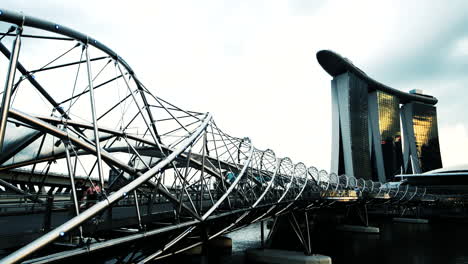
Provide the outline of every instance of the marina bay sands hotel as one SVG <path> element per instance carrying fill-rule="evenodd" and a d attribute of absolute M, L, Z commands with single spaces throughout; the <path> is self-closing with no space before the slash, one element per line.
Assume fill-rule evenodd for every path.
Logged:
<path fill-rule="evenodd" d="M 317 58 L 320 64 L 333 78 L 331 82 L 332 102 L 332 157 L 331 172 L 349 175 L 359 178 L 383 182 L 391 181 L 396 174 L 409 173 L 421 173 L 442 167 L 438 135 L 436 106 L 437 100 L 434 96 L 425 95 L 420 91 L 414 90 L 409 93 L 400 91 L 375 81 L 345 58 L 331 51 L 324 50 L 317 53 Z"/>

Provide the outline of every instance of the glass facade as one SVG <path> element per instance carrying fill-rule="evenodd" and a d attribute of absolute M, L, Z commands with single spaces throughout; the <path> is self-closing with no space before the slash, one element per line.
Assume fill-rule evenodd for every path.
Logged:
<path fill-rule="evenodd" d="M 358 178 L 363 178 L 367 180 L 372 179 L 370 154 L 369 151 L 368 104 L 368 90 L 366 85 L 359 79 L 353 75 L 350 75 L 349 105 L 350 117 L 351 146 L 352 150 L 352 158 L 354 166 L 354 176 Z"/>
<path fill-rule="evenodd" d="M 420 163 L 422 172 L 428 171 L 442 167 L 438 135 L 437 118 L 436 107 L 428 104 L 413 102 L 413 117 L 412 117 L 415 140 L 418 156 Z"/>
<path fill-rule="evenodd" d="M 379 130 L 381 141 L 381 146 L 386 178 L 389 180 L 393 178 L 393 176 L 400 173 L 403 162 L 401 138 L 399 100 L 396 96 L 385 93 L 381 91 L 377 91 L 377 98 Z"/>
<path fill-rule="evenodd" d="M 402 173 L 406 169 L 411 168 L 418 172 L 423 172 L 442 167 L 438 139 L 436 110 L 435 106 L 418 102 L 406 102 L 401 106 L 400 97 L 368 86 L 366 82 L 353 74 L 348 72 L 334 78 L 332 84 L 333 136 L 332 169 L 335 173 L 351 175 L 357 178 L 383 182 L 393 181 L 395 175 Z M 405 152 L 403 152 L 402 139 L 403 130 L 405 134 Z M 409 160 L 414 160 L 410 167 Z M 403 121 L 403 129 L 400 125 Z"/>

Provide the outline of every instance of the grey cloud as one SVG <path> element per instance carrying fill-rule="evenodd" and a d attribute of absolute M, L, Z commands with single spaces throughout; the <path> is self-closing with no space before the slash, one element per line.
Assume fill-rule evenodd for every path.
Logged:
<path fill-rule="evenodd" d="M 411 40 L 407 40 L 408 42 L 402 44 L 402 48 L 411 48 L 413 52 L 404 54 L 404 56 L 399 56 L 380 62 L 376 62 L 374 69 L 376 74 L 391 82 L 395 82 L 399 83 L 410 82 L 416 80 L 423 80 L 445 78 L 456 78 L 468 71 L 467 57 L 456 57 L 452 56 L 453 45 L 459 40 L 460 36 L 468 36 L 468 30 L 465 26 L 468 22 L 468 18 L 463 18 L 458 23 L 448 30 L 436 36 L 432 39 L 428 39 L 423 42 L 421 46 L 412 47 Z"/>

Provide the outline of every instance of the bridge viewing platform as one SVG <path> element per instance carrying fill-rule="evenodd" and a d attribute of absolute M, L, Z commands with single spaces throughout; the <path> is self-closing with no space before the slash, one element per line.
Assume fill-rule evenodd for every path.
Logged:
<path fill-rule="evenodd" d="M 63 25 L 0 8 L 0 50 L 6 59 L 0 61 L 8 69 L 0 112 L 0 255 L 0 263 L 63 263 L 87 257 L 115 263 L 149 263 L 205 246 L 231 232 L 255 223 L 272 221 L 271 237 L 280 225 L 294 231 L 307 257 L 313 254 L 313 248 L 310 242 L 309 217 L 316 214 L 341 215 L 360 227 L 369 228 L 368 218 L 372 213 L 393 216 L 403 215 L 409 210 L 416 217 L 449 207 L 464 208 L 466 201 L 465 192 L 443 187 L 436 192 L 433 185 L 417 182 L 432 166 L 441 167 L 438 139 L 425 142 L 406 140 L 404 153 L 398 140 L 417 131 L 414 118 L 425 113 L 435 121 L 435 97 L 405 93 L 376 82 L 336 53 L 324 51 L 318 53 L 318 61 L 334 78 L 332 92 L 341 103 L 335 106 L 333 163 L 331 173 L 278 155 L 271 149 L 258 149 L 249 138 L 230 136 L 218 126 L 212 114 L 188 110 L 157 96 L 153 87 L 147 87 L 123 58 L 99 40 Z M 400 100 L 391 106 L 405 113 L 404 134 L 399 128 L 391 131 L 390 139 L 384 138 L 388 133 L 381 129 L 378 116 L 369 110 L 361 120 L 353 119 L 351 110 L 361 101 L 351 99 L 353 89 L 360 89 L 366 102 L 382 113 L 377 102 L 367 101 L 378 92 L 387 93 Z M 436 137 L 437 123 L 432 121 L 428 135 Z M 354 138 L 356 131 L 361 132 L 360 142 Z M 427 150 L 437 154 L 427 159 Z M 423 103 L 423 112 L 416 109 Z"/>

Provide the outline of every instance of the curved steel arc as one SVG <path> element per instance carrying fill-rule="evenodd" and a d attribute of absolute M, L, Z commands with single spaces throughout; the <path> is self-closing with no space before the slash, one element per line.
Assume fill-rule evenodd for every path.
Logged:
<path fill-rule="evenodd" d="M 303 166 L 305 168 L 303 174 L 302 172 L 303 179 L 304 177 L 304 182 L 298 194 L 295 198 L 294 200 L 296 201 L 297 200 L 302 196 L 303 192 L 304 192 L 308 182 L 307 172 L 307 168 L 304 163 L 300 162 L 301 163 L 296 164 L 295 169 L 299 166 Z"/>
<path fill-rule="evenodd" d="M 63 131 L 48 124 L 25 114 L 14 110 L 11 110 L 13 114 L 12 117 L 17 118 L 24 122 L 29 122 L 29 124 L 39 126 L 41 129 L 46 130 L 50 133 L 63 139 L 69 140 L 75 144 L 82 147 L 86 151 L 94 153 L 95 148 L 91 145 L 73 136 L 68 134 Z M 132 175 L 136 173 L 134 169 L 114 158 L 110 154 L 105 151 L 102 151 L 102 156 L 105 161 L 119 168 Z M 158 186 L 158 190 L 168 198 L 174 202 L 177 202 L 177 199 L 170 194 L 170 193 Z M 192 210 L 188 208 L 184 205 L 181 206 L 193 216 L 198 217 Z M 157 187 L 153 183 L 149 183 L 155 187 Z M 211 173 L 217 175 L 215 172 L 211 171 Z"/>
<path fill-rule="evenodd" d="M 67 114 L 53 98 L 47 92 L 37 80 L 33 78 L 33 77 L 27 69 L 18 61 L 16 65 L 16 69 L 18 69 L 23 76 L 26 76 L 26 79 L 43 95 L 46 100 L 66 118 L 69 118 Z M 11 54 L 9 50 L 0 42 L 0 52 L 2 52 L 5 56 L 6 57 L 10 57 Z M 2 17 L 0 15 L 0 21 Z"/>
<path fill-rule="evenodd" d="M 276 162 L 275 164 L 276 164 L 274 171 L 273 169 L 273 174 L 271 179 L 269 183 L 265 189 L 250 208 L 251 209 L 252 209 L 256 208 L 258 204 L 262 201 L 263 198 L 270 189 L 273 184 L 275 178 L 277 173 L 279 164 L 279 160 L 275 158 Z M 252 212 L 253 211 L 246 211 L 239 217 L 229 225 L 219 231 L 214 235 L 209 238 L 211 239 L 231 229 L 235 226 Z M 262 166 L 263 158 L 263 154 L 272 150 L 267 150 L 262 153 L 261 157 L 260 166 Z"/>
<path fill-rule="evenodd" d="M 20 121 L 36 127 L 49 133 L 61 139 L 68 139 L 74 144 L 87 151 L 91 153 L 95 153 L 95 146 L 78 138 L 43 121 L 20 111 L 11 108 L 9 112 L 9 116 Z M 113 157 L 104 150 L 101 154 L 103 159 L 110 164 L 117 166 L 123 169 L 127 172 L 133 174 L 137 172 L 132 168 L 127 165 L 123 164 L 118 160 Z"/>
<path fill-rule="evenodd" d="M 274 214 L 279 215 L 285 211 L 293 205 L 302 195 L 307 185 L 307 170 L 306 166 L 302 163 L 299 163 L 295 165 L 295 171 L 297 171 L 296 170 L 298 166 L 302 166 L 306 168 L 302 174 L 303 176 L 304 174 L 305 181 L 300 190 L 293 200 L 289 203 L 283 208 L 279 211 Z M 297 177 L 295 172 L 294 175 Z"/>
<path fill-rule="evenodd" d="M 285 198 L 289 191 L 291 187 L 294 180 L 294 176 L 291 174 L 289 178 L 289 181 L 285 188 L 284 192 L 283 193 L 280 198 L 279 198 L 277 202 L 280 203 Z M 280 163 L 279 165 L 279 169 L 281 169 L 281 166 L 283 162 L 285 162 L 292 163 L 290 159 L 288 158 L 283 158 Z M 282 172 L 281 175 L 282 176 L 283 176 Z"/>
<path fill-rule="evenodd" d="M 51 134 L 63 139 L 68 139 L 76 145 L 82 147 L 88 153 L 94 153 L 95 147 L 71 135 L 66 133 L 59 129 L 44 122 L 39 122 L 39 119 L 29 116 L 16 110 L 12 110 L 12 117 L 32 125 L 40 127 L 40 129 L 47 131 Z M 116 160 L 105 150 L 102 151 L 103 158 L 106 162 L 122 169 L 130 174 L 134 174 L 137 172 L 132 168 Z M 152 142 L 136 136 L 127 135 L 120 131 L 103 128 L 99 128 L 100 131 L 118 136 L 125 136 L 139 142 L 143 142 L 147 144 L 156 145 Z M 72 124 L 78 127 L 92 129 L 92 126 L 77 122 L 66 121 L 68 124 Z M 42 120 L 53 121 L 59 124 L 63 122 L 62 120 L 51 118 L 41 118 Z M 218 173 L 208 168 L 205 168 L 207 172 L 216 177 L 219 177 Z M 50 159 L 63 157 L 64 153 L 56 153 Z M 203 165 L 196 160 L 191 158 L 191 162 L 199 166 Z M 128 151 L 128 148 L 115 149 L 108 149 L 112 151 L 121 151 L 125 150 Z M 170 153 L 174 150 L 166 148 L 166 153 Z M 42 162 L 49 159 L 41 159 L 40 161 Z M 85 153 L 79 152 L 76 154 L 87 154 Z M 180 156 L 183 157 L 184 153 Z M 18 165 L 24 165 L 23 163 Z"/>
<path fill-rule="evenodd" d="M 0 264 L 15 263 L 25 258 L 59 237 L 65 232 L 67 232 L 83 223 L 108 207 L 113 203 L 121 199 L 139 186 L 147 181 L 171 162 L 196 140 L 206 128 L 211 120 L 211 114 L 208 114 L 203 122 L 199 127 L 196 132 L 191 135 L 178 149 L 169 155 L 163 160 L 148 171 L 138 177 L 134 180 L 117 191 L 111 194 L 104 200 L 99 202 L 87 210 L 44 235 L 9 255 L 0 261 Z"/>
<path fill-rule="evenodd" d="M 30 27 L 40 29 L 54 33 L 66 36 L 79 41 L 90 45 L 102 51 L 112 57 L 118 61 L 129 71 L 132 76 L 134 73 L 130 66 L 116 53 L 111 49 L 102 43 L 91 37 L 78 31 L 62 25 L 41 19 L 34 17 L 25 15 L 21 13 L 16 12 L 3 9 L 0 9 L 1 13 L 0 17 L 0 21 L 4 21 L 10 23 L 15 24 L 21 27 Z"/>
<path fill-rule="evenodd" d="M 279 197 L 275 204 L 274 204 L 265 212 L 250 222 L 251 223 L 257 222 L 258 221 L 271 213 L 274 209 L 278 207 L 278 206 L 282 201 L 286 195 L 292 183 L 292 176 L 291 174 L 291 179 L 289 183 L 283 191 L 282 195 Z M 277 161 L 277 165 L 278 164 L 276 168 L 275 174 L 280 174 L 280 169 L 283 162 L 289 162 L 290 164 L 291 160 L 289 158 L 285 158 L 279 159 L 278 157 Z"/>
<path fill-rule="evenodd" d="M 244 164 L 242 170 L 232 184 L 226 191 L 218 200 L 201 218 L 204 220 L 210 216 L 212 212 L 218 208 L 220 204 L 221 204 L 237 185 L 244 175 L 251 161 L 254 148 L 252 144 L 250 144 L 250 148 L 249 155 L 248 159 L 244 161 Z"/>
<path fill-rule="evenodd" d="M 273 185 L 274 181 L 275 181 L 278 169 L 279 163 L 278 159 L 276 159 L 276 164 L 275 168 L 271 177 L 271 179 L 264 191 L 258 198 L 257 201 L 250 207 L 254 208 L 262 201 L 265 196 L 270 190 Z"/>
<path fill-rule="evenodd" d="M 152 141 L 148 140 L 144 138 L 129 134 L 122 131 L 103 127 L 98 127 L 98 131 L 120 137 L 125 137 L 132 140 L 156 147 L 158 147 L 158 144 Z M 94 129 L 93 125 L 81 122 L 66 120 L 66 124 L 79 128 L 86 129 Z M 38 119 L 55 124 L 64 124 L 64 120 L 58 118 L 50 117 L 42 117 L 36 117 Z M 218 173 L 212 170 L 208 167 L 206 167 L 205 170 L 212 175 L 221 178 Z M 173 151 L 173 150 L 164 146 L 161 146 L 164 152 L 169 153 Z M 224 161 L 220 160 L 219 162 L 226 167 L 230 167 L 233 166 Z M 196 159 L 191 159 L 191 162 L 201 166 L 203 165 Z M 185 153 L 180 156 L 184 157 Z"/>

